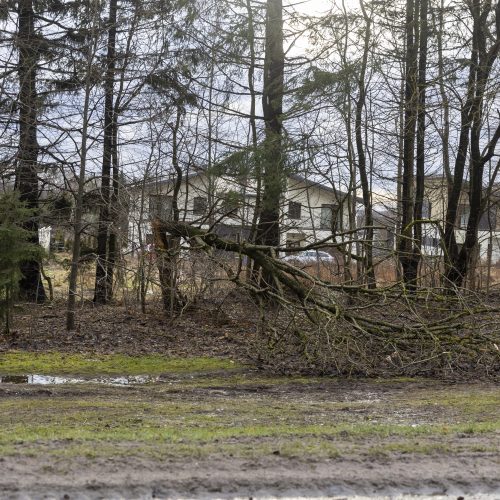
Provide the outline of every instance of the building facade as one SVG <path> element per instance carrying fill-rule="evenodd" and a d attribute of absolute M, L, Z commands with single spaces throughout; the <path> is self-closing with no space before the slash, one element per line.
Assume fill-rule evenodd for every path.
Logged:
<path fill-rule="evenodd" d="M 180 220 L 214 232 L 225 238 L 243 240 L 248 239 L 255 216 L 256 192 L 255 182 L 228 176 L 214 176 L 202 171 L 184 177 L 178 187 L 177 201 Z M 286 180 L 286 187 L 281 201 L 280 228 L 280 245 L 299 248 L 311 243 L 330 237 L 333 232 L 339 233 L 349 226 L 347 195 L 332 188 L 297 175 L 289 175 Z M 152 243 L 151 217 L 156 215 L 164 219 L 172 218 L 173 211 L 172 204 L 176 187 L 175 178 L 164 180 L 136 184 L 130 191 L 129 240 L 133 249 Z"/>

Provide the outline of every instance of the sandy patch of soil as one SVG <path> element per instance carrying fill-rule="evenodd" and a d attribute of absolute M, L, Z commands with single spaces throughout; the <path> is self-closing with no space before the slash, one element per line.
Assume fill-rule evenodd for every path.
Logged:
<path fill-rule="evenodd" d="M 469 456 L 416 458 L 395 457 L 381 462 L 354 459 L 346 460 L 303 461 L 276 457 L 255 461 L 219 457 L 205 461 L 157 461 L 133 459 L 109 459 L 90 462 L 84 459 L 62 460 L 42 464 L 36 459 L 4 459 L 0 465 L 3 478 L 0 484 L 1 498 L 69 498 L 73 499 L 94 498 L 205 498 L 322 497 L 363 495 L 373 497 L 408 495 L 446 495 L 450 498 L 464 497 L 477 498 L 481 494 L 496 498 L 500 495 L 499 457 Z"/>

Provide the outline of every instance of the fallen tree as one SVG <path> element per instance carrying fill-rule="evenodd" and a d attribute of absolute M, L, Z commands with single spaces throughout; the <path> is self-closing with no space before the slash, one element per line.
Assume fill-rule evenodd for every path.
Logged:
<path fill-rule="evenodd" d="M 329 373 L 353 373 L 372 375 L 384 372 L 408 374 L 479 370 L 489 375 L 500 374 L 500 331 L 494 318 L 500 311 L 499 305 L 485 305 L 477 294 L 451 296 L 441 289 L 422 289 L 415 293 L 408 294 L 403 286 L 397 284 L 389 287 L 373 289 L 363 285 L 330 283 L 277 257 L 277 252 L 289 252 L 293 250 L 222 239 L 216 234 L 182 222 L 154 220 L 155 230 L 186 241 L 190 248 L 204 251 L 211 256 L 216 249 L 238 255 L 240 264 L 236 270 L 222 260 L 218 263 L 225 269 L 228 280 L 250 293 L 259 309 L 269 347 L 273 350 L 272 363 L 276 363 L 276 351 L 289 356 L 303 355 L 302 366 Z M 272 277 L 273 282 L 247 280 L 242 264 L 244 255 L 266 275 Z M 304 248 L 309 249 L 341 246 L 335 240 L 327 239 Z"/>

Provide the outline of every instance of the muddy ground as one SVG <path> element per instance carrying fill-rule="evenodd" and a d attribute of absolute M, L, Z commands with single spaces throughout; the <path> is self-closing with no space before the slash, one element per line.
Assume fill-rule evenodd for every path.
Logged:
<path fill-rule="evenodd" d="M 493 382 L 455 382 L 426 379 L 350 379 L 277 376 L 259 369 L 253 319 L 201 305 L 173 322 L 151 309 L 146 317 L 136 310 L 124 307 L 94 308 L 88 305 L 79 311 L 79 329 L 69 336 L 64 329 L 64 306 L 57 305 L 22 307 L 16 311 L 16 327 L 11 338 L 0 338 L 0 376 L 39 373 L 72 377 L 71 367 L 40 363 L 39 354 L 57 352 L 83 368 L 70 383 L 48 385 L 17 383 L 41 379 L 3 379 L 0 383 L 0 498 L 169 498 L 356 497 L 397 498 L 402 495 L 443 495 L 448 498 L 500 499 L 500 386 Z M 129 379 L 130 385 L 101 377 L 98 366 L 115 376 L 133 374 L 120 372 L 120 366 L 134 367 L 133 375 L 150 375 L 139 368 L 155 362 L 151 355 L 189 360 L 168 370 L 156 365 L 152 382 L 136 384 L 142 379 Z M 95 361 L 99 356 L 113 354 L 135 355 L 136 361 L 113 368 L 109 362 Z M 42 372 L 23 372 L 19 367 L 28 362 L 31 355 Z M 5 353 L 21 352 L 18 364 Z M 16 373 L 1 371 L 3 366 L 16 367 Z"/>
<path fill-rule="evenodd" d="M 446 495 L 450 498 L 500 498 L 500 388 L 493 384 L 454 384 L 425 380 L 346 380 L 270 377 L 245 368 L 227 372 L 168 375 L 162 381 L 145 385 L 115 386 L 82 383 L 48 386 L 2 383 L 0 389 L 0 498 L 216 498 L 350 496 L 359 495 L 394 498 L 402 494 Z"/>
<path fill-rule="evenodd" d="M 178 461 L 155 462 L 133 459 L 133 468 L 129 459 L 91 462 L 84 460 L 62 461 L 42 467 L 31 460 L 24 460 L 20 463 L 7 461 L 2 467 L 13 480 L 2 485 L 0 492 L 3 498 L 108 498 L 112 499 L 131 498 L 252 498 L 267 497 L 306 498 L 317 497 L 352 498 L 359 496 L 382 498 L 397 498 L 413 495 L 432 497 L 439 495 L 449 498 L 498 498 L 498 482 L 490 478 L 498 473 L 498 462 L 492 462 L 486 458 L 461 457 L 451 460 L 439 458 L 417 460 L 403 457 L 374 463 L 354 459 L 313 461 L 307 462 L 294 459 L 269 458 L 257 460 L 225 459 L 186 462 Z"/>

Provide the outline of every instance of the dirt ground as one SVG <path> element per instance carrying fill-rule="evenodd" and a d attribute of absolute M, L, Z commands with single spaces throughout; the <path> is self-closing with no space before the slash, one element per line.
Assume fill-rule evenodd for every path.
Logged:
<path fill-rule="evenodd" d="M 152 355 L 176 358 L 206 357 L 235 361 L 234 369 L 170 371 L 145 384 L 113 385 L 86 373 L 76 383 L 45 385 L 0 381 L 0 499 L 239 498 L 414 498 L 434 498 L 500 499 L 500 386 L 493 382 L 457 382 L 426 379 L 352 379 L 277 376 L 259 369 L 254 351 L 254 325 L 240 316 L 236 319 L 221 310 L 201 306 L 173 322 L 152 311 L 146 317 L 125 307 L 97 308 L 88 305 L 79 312 L 79 330 L 69 336 L 64 330 L 64 308 L 55 305 L 18 308 L 14 338 L 0 340 L 0 376 L 2 372 L 2 355 L 14 352 L 80 354 L 88 359 L 104 354 Z"/>
<path fill-rule="evenodd" d="M 65 311 L 66 305 L 64 301 L 44 305 L 22 304 L 15 309 L 14 326 L 11 338 L 0 337 L 0 352 L 10 350 L 76 352 L 123 353 L 130 355 L 159 354 L 178 357 L 189 356 L 202 356 L 231 357 L 242 360 L 248 360 L 252 355 L 249 348 L 255 343 L 255 325 L 252 318 L 245 320 L 240 310 L 235 311 L 234 318 L 227 314 L 228 308 L 224 304 L 200 302 L 174 320 L 167 319 L 158 303 L 149 306 L 145 315 L 140 312 L 136 303 L 129 307 L 125 305 L 95 306 L 89 301 L 77 310 L 77 331 L 68 334 L 65 328 Z"/>
<path fill-rule="evenodd" d="M 419 459 L 405 457 L 372 463 L 360 460 L 329 460 L 304 462 L 299 460 L 274 458 L 257 460 L 225 459 L 210 460 L 185 462 L 173 461 L 154 462 L 134 459 L 122 459 L 93 462 L 78 460 L 42 467 L 32 459 L 4 462 L 2 468 L 9 477 L 8 481 L 2 480 L 0 491 L 1 498 L 69 498 L 73 499 L 104 498 L 114 499 L 159 498 L 261 498 L 277 497 L 292 498 L 330 497 L 353 498 L 360 496 L 383 498 L 395 498 L 413 495 L 433 497 L 440 494 L 446 498 L 498 498 L 498 480 L 491 479 L 498 474 L 499 462 L 483 457 L 470 457 Z"/>
<path fill-rule="evenodd" d="M 49 386 L 0 384 L 0 498 L 194 498 L 345 497 L 395 498 L 402 495 L 443 495 L 447 498 L 500 498 L 500 388 L 487 384 L 453 384 L 424 380 L 351 380 L 270 377 L 250 370 L 237 370 L 233 373 L 173 376 L 158 383 L 133 386 L 82 384 Z"/>

